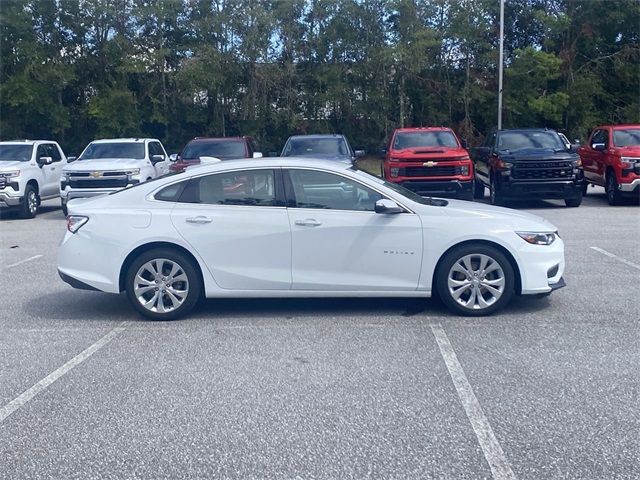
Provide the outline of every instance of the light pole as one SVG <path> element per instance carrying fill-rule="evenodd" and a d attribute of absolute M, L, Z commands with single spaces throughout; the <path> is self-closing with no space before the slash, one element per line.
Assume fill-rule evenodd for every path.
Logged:
<path fill-rule="evenodd" d="M 498 130 L 502 130 L 502 104 L 503 82 L 503 57 L 504 35 L 504 6 L 505 0 L 500 0 L 500 23 L 499 46 L 499 66 L 498 89 L 498 117 L 497 126 Z"/>

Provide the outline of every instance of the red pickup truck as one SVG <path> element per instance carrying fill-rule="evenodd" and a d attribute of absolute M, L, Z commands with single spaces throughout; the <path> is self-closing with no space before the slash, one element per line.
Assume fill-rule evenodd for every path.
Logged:
<path fill-rule="evenodd" d="M 466 147 L 449 127 L 422 127 L 420 128 L 401 128 L 395 130 L 386 149 L 383 170 L 383 175 L 386 180 L 399 184 L 421 195 L 430 195 L 453 196 L 466 200 L 473 200 L 473 180 L 474 176 L 473 165 Z"/>
<path fill-rule="evenodd" d="M 604 186 L 608 200 L 611 205 L 620 204 L 624 197 L 640 198 L 640 124 L 634 125 L 608 125 L 600 126 L 594 129 L 586 145 L 578 149 L 584 171 L 584 175 L 587 182 L 595 185 Z M 584 193 L 586 194 L 587 186 L 585 182 Z"/>

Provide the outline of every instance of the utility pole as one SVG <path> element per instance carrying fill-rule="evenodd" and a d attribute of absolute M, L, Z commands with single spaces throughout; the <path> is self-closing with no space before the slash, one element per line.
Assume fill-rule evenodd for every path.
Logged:
<path fill-rule="evenodd" d="M 498 115 L 497 126 L 498 130 L 502 130 L 502 105 L 503 83 L 503 59 L 504 37 L 504 8 L 505 0 L 500 0 L 500 23 L 499 46 L 499 67 L 498 90 Z"/>

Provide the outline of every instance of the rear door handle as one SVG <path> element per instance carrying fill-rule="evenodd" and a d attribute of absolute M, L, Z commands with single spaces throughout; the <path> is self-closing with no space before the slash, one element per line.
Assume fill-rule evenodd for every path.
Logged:
<path fill-rule="evenodd" d="M 186 222 L 188 223 L 199 224 L 207 224 L 212 222 L 212 219 L 208 217 L 202 216 L 197 216 L 195 217 L 190 217 L 186 218 Z"/>
<path fill-rule="evenodd" d="M 309 226 L 314 227 L 322 225 L 322 223 L 314 219 L 306 219 L 304 220 L 296 220 L 294 223 L 299 226 Z"/>

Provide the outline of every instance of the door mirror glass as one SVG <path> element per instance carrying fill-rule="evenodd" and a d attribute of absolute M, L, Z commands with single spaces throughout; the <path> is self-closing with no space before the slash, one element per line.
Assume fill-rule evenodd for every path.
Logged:
<path fill-rule="evenodd" d="M 263 156 L 262 152 L 254 152 L 253 154 L 253 158 L 263 158 Z"/>
<path fill-rule="evenodd" d="M 396 214 L 403 213 L 403 208 L 399 206 L 396 202 L 388 199 L 379 199 L 375 204 L 375 212 L 381 214 Z"/>
<path fill-rule="evenodd" d="M 165 159 L 164 155 L 160 155 L 156 154 L 151 156 L 151 163 L 155 165 L 157 163 L 164 161 Z"/>
<path fill-rule="evenodd" d="M 604 151 L 606 147 L 604 143 L 593 143 L 592 145 L 592 149 L 599 151 Z"/>
<path fill-rule="evenodd" d="M 170 155 L 169 160 L 172 162 L 176 162 L 178 159 L 178 154 L 174 154 L 176 153 Z"/>
<path fill-rule="evenodd" d="M 53 158 L 49 156 L 43 156 L 38 158 L 38 164 L 42 166 L 44 165 L 48 165 L 52 163 L 53 163 Z"/>

